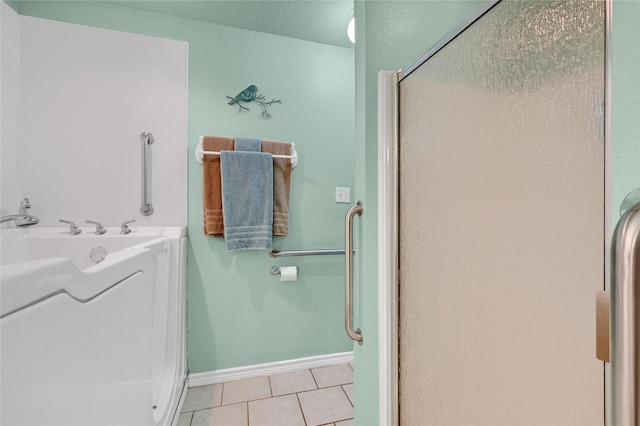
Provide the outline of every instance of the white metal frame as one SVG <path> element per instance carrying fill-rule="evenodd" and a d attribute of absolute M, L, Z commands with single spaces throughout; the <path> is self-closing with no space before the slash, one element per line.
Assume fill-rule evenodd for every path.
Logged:
<path fill-rule="evenodd" d="M 398 137 L 398 72 L 380 71 L 378 75 L 378 279 L 378 292 L 379 368 L 379 424 L 384 425 L 398 425 L 398 352 L 397 313 L 398 295 L 397 291 L 398 273 Z"/>

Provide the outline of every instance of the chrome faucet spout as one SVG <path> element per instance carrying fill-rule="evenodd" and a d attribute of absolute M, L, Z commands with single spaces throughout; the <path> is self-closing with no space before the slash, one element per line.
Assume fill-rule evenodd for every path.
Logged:
<path fill-rule="evenodd" d="M 26 210 L 32 207 L 29 198 L 24 198 L 20 204 L 19 211 L 17 215 L 8 215 L 0 217 L 0 223 L 6 222 L 12 220 L 14 221 L 15 226 L 20 227 L 29 226 L 38 224 L 40 220 L 36 216 L 27 214 Z"/>
<path fill-rule="evenodd" d="M 20 227 L 34 225 L 39 223 L 39 219 L 35 216 L 31 215 L 9 215 L 5 216 L 1 216 L 0 223 L 3 223 L 12 220 L 14 221 L 15 226 Z"/>

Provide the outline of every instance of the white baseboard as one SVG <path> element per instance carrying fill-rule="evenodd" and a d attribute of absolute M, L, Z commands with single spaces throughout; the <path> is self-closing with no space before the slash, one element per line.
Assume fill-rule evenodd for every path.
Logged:
<path fill-rule="evenodd" d="M 189 375 L 189 387 L 203 386 L 235 380 L 285 373 L 300 370 L 349 363 L 353 361 L 353 352 L 345 352 L 283 361 L 217 370 L 199 373 L 193 373 Z"/>

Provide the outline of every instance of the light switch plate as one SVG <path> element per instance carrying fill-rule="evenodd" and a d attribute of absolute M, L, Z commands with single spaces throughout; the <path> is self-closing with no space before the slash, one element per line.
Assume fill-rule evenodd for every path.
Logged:
<path fill-rule="evenodd" d="M 350 188 L 346 187 L 336 187 L 336 203 L 350 203 Z"/>

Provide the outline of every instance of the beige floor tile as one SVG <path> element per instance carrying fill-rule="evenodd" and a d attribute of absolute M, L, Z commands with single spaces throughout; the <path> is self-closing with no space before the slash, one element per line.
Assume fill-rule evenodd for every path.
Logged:
<path fill-rule="evenodd" d="M 299 393 L 298 397 L 308 426 L 315 426 L 353 418 L 353 408 L 343 390 L 340 386 L 336 386 L 317 390 Z"/>
<path fill-rule="evenodd" d="M 249 401 L 271 397 L 271 390 L 268 376 L 265 376 L 234 381 L 226 382 L 224 384 L 222 400 L 222 405 L 227 405 L 242 402 Z"/>
<path fill-rule="evenodd" d="M 253 401 L 248 403 L 249 417 L 249 426 L 305 426 L 305 423 L 296 394 L 288 395 Z"/>
<path fill-rule="evenodd" d="M 353 382 L 353 371 L 348 364 L 342 364 L 333 366 L 316 368 L 311 370 L 319 388 L 329 387 L 339 385 L 351 383 Z"/>
<path fill-rule="evenodd" d="M 353 406 L 354 406 L 353 389 L 353 384 L 345 384 L 347 385 L 342 385 L 342 387 L 352 405 Z"/>
<path fill-rule="evenodd" d="M 344 421 L 338 422 L 335 423 L 335 426 L 353 426 L 354 424 L 353 419 L 349 419 Z"/>
<path fill-rule="evenodd" d="M 190 426 L 193 414 L 193 412 L 186 412 L 188 413 L 183 413 L 179 414 L 178 419 L 176 426 Z"/>
<path fill-rule="evenodd" d="M 189 388 L 181 412 L 186 412 L 199 410 L 216 407 L 221 405 L 223 384 L 218 384 Z"/>
<path fill-rule="evenodd" d="M 191 426 L 248 426 L 247 403 L 239 403 L 241 404 L 228 405 L 210 409 L 198 411 L 194 412 Z"/>
<path fill-rule="evenodd" d="M 316 383 L 309 369 L 298 371 L 270 376 L 271 389 L 274 396 L 282 395 L 317 389 Z"/>

